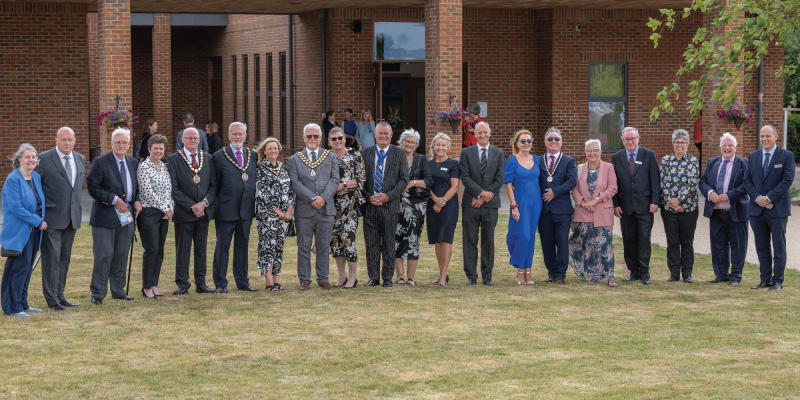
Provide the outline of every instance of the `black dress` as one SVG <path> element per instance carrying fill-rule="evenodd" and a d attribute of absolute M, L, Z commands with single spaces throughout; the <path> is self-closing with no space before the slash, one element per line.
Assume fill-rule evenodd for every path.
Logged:
<path fill-rule="evenodd" d="M 401 199 L 401 212 L 395 235 L 395 257 L 407 260 L 419 260 L 420 241 L 426 210 L 426 202 L 429 197 L 429 188 L 434 184 L 428 162 L 422 154 L 414 154 L 412 164 L 409 168 L 409 182 L 416 180 L 425 182 L 426 189 L 414 186 L 403 192 Z"/>
<path fill-rule="evenodd" d="M 428 240 L 429 244 L 442 243 L 453 243 L 454 232 L 458 221 L 459 208 L 458 205 L 458 196 L 454 195 L 446 204 L 438 214 L 433 209 L 434 204 L 432 200 L 428 200 L 427 211 L 428 222 L 427 227 Z M 429 161 L 430 168 L 434 181 L 432 191 L 436 196 L 440 197 L 444 196 L 451 187 L 451 178 L 460 178 L 459 163 L 455 160 L 449 158 L 443 162 L 439 163 L 434 160 Z"/>

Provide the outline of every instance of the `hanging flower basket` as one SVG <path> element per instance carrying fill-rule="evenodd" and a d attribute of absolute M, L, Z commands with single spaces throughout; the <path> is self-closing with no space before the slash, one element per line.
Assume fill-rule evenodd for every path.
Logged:
<path fill-rule="evenodd" d="M 139 116 L 134 114 L 130 109 L 126 110 L 116 107 L 114 108 L 110 108 L 96 116 L 96 121 L 98 126 L 102 127 L 101 132 L 101 139 L 100 143 L 101 151 L 105 154 L 107 137 L 110 129 L 114 129 L 121 127 L 132 131 L 132 127 L 134 123 L 139 121 Z"/>
<path fill-rule="evenodd" d="M 465 109 L 461 108 L 452 108 L 446 111 L 440 111 L 436 117 L 429 122 L 433 125 L 447 123 L 449 124 L 454 135 L 460 134 L 459 133 L 460 128 L 470 126 L 474 121 L 475 116 Z"/>
<path fill-rule="evenodd" d="M 718 110 L 717 115 L 719 119 L 726 119 L 733 122 L 737 129 L 740 129 L 743 123 L 750 123 L 753 117 L 752 108 L 738 104 L 732 104 L 728 109 L 724 110 Z"/>

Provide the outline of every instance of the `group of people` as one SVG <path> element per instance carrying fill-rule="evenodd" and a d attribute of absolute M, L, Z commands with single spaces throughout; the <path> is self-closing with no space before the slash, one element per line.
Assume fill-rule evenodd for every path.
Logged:
<path fill-rule="evenodd" d="M 326 111 L 323 117 L 321 125 L 323 135 L 321 147 L 330 148 L 327 144 L 327 140 L 332 129 L 337 127 L 342 128 L 345 136 L 345 147 L 355 149 L 364 149 L 375 145 L 374 132 L 376 127 L 376 123 L 369 108 L 361 111 L 360 118 L 356 119 L 352 109 L 344 108 L 344 116 L 341 125 L 336 120 L 336 114 L 334 110 L 330 110 Z"/>
<path fill-rule="evenodd" d="M 356 230 L 362 216 L 369 286 L 415 285 L 421 238 L 426 218 L 428 243 L 434 245 L 439 274 L 433 285 L 446 286 L 455 230 L 459 219 L 458 189 L 462 185 L 463 268 L 469 286 L 477 285 L 479 257 L 482 284 L 493 287 L 494 234 L 501 205 L 499 191 L 504 188 L 511 203 L 507 245 L 518 284 L 533 284 L 531 270 L 537 230 L 549 281 L 564 285 L 569 264 L 581 279 L 615 286 L 612 230 L 615 215 L 620 220 L 628 279 L 650 285 L 650 237 L 654 216 L 660 209 L 668 242 L 669 281 L 692 282 L 694 232 L 698 216 L 698 187 L 706 197 L 705 216 L 709 218 L 715 279 L 709 282 L 740 283 L 750 222 L 755 237 L 761 271 L 759 287 L 781 290 L 786 259 L 785 234 L 790 207 L 789 189 L 794 177 L 794 154 L 776 146 L 776 128 L 766 124 L 760 132 L 761 147 L 746 159 L 736 156 L 737 138 L 727 133 L 720 138 L 720 156 L 710 159 L 702 176 L 697 158 L 687 153 L 688 132 L 677 129 L 672 135 L 674 152 L 658 161 L 654 152 L 639 146 L 639 131 L 629 126 L 622 131 L 623 149 L 612 155 L 610 164 L 601 160 L 601 142 L 595 139 L 586 141 L 584 164 L 561 152 L 563 141 L 559 130 L 551 127 L 544 135 L 545 155 L 533 155 L 533 133 L 517 130 L 511 143 L 513 152 L 506 161 L 503 151 L 490 143 L 491 129 L 485 120 L 474 125 L 476 144 L 462 149 L 459 161 L 448 157 L 451 137 L 440 132 L 431 140 L 427 158 L 416 152 L 422 138 L 412 129 L 404 131 L 392 146 L 393 127 L 384 121 L 373 127 L 374 144 L 357 150 L 349 145 L 346 130 L 334 125 L 327 134 L 328 150 L 322 147 L 324 128 L 312 123 L 303 128 L 304 149 L 280 162 L 281 142 L 269 137 L 252 150 L 245 147 L 247 126 L 235 121 L 228 128 L 228 144 L 212 154 L 204 149 L 205 136 L 187 113 L 176 151 L 164 160 L 167 138 L 157 133 L 155 121 L 150 122 L 146 156 L 139 160 L 127 155 L 131 132 L 118 127 L 111 135 L 112 150 L 94 160 L 85 179 L 93 202 L 91 217 L 94 262 L 90 289 L 92 303 L 100 306 L 110 290 L 113 299 L 132 300 L 126 288 L 126 265 L 135 229 L 139 229 L 143 250 L 141 295 L 152 299 L 163 295 L 158 287 L 170 219 L 175 224 L 175 295 L 186 294 L 192 286 L 188 262 L 194 254 L 194 286 L 197 293 L 226 293 L 229 254 L 233 243 L 233 279 L 238 290 L 257 291 L 248 280 L 248 249 L 252 220 L 257 220 L 258 261 L 267 291 L 284 291 L 280 278 L 286 236 L 297 235 L 297 273 L 301 290 L 311 290 L 313 254 L 316 282 L 321 289 L 357 287 Z M 74 151 L 75 133 L 65 126 L 56 133 L 56 147 L 40 154 L 29 144 L 22 144 L 11 160 L 15 168 L 3 185 L 3 222 L 0 240 L 6 261 L 1 288 L 3 313 L 23 317 L 42 311 L 27 304 L 27 291 L 37 251 L 41 249 L 43 294 L 49 308 L 58 312 L 77 305 L 63 297 L 75 233 L 81 223 L 80 193 L 84 183 L 85 157 Z M 213 262 L 213 289 L 206 282 L 206 245 L 210 220 L 215 218 L 216 240 Z M 332 254 L 338 271 L 335 285 L 329 282 L 329 259 Z"/>

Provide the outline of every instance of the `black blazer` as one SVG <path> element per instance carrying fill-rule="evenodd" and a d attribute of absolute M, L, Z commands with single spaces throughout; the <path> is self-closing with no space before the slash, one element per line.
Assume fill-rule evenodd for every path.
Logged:
<path fill-rule="evenodd" d="M 617 178 L 618 192 L 613 198 L 613 207 L 621 207 L 623 215 L 638 214 L 648 214 L 650 204 L 661 205 L 660 186 L 660 174 L 658 162 L 654 152 L 640 146 L 638 152 L 633 174 L 630 173 L 627 152 L 624 148 L 613 155 L 611 161 Z"/>
<path fill-rule="evenodd" d="M 214 134 L 207 135 L 207 140 L 209 152 L 212 155 L 222 148 L 222 141 L 220 135 L 216 133 L 212 133 Z"/>
<path fill-rule="evenodd" d="M 364 160 L 366 173 L 362 193 L 367 202 L 365 206 L 365 216 L 374 216 L 382 212 L 391 214 L 400 213 L 401 196 L 408 182 L 407 163 L 406 164 L 405 152 L 398 147 L 393 145 L 389 145 L 385 166 L 383 180 L 383 193 L 387 194 L 390 200 L 381 206 L 375 206 L 369 203 L 369 198 L 373 195 L 376 155 L 376 146 L 372 146 L 360 151 Z"/>
<path fill-rule="evenodd" d="M 214 171 L 216 175 L 217 189 L 217 201 L 215 213 L 215 218 L 224 221 L 248 220 L 255 217 L 255 200 L 256 180 L 258 157 L 256 152 L 245 147 L 242 150 L 243 164 L 248 166 L 245 171 L 248 176 L 247 182 L 242 179 L 242 171 L 230 162 L 224 153 L 227 153 L 231 160 L 236 161 L 235 154 L 229 145 L 216 152 L 213 157 Z"/>
<path fill-rule="evenodd" d="M 480 193 L 485 190 L 494 193 L 494 198 L 490 201 L 482 206 L 489 208 L 500 208 L 500 201 L 499 190 L 503 186 L 504 174 L 504 154 L 502 150 L 490 144 L 488 150 L 488 157 L 487 168 L 485 176 L 481 176 L 480 158 L 478 144 L 468 147 L 462 150 L 460 158 L 460 171 L 462 183 L 465 189 L 462 198 L 462 208 L 472 207 L 471 204 L 472 200 L 479 197 Z"/>
<path fill-rule="evenodd" d="M 419 199 L 427 201 L 431 189 L 434 183 L 434 181 L 428 160 L 421 154 L 414 153 L 412 164 L 409 170 L 409 177 L 408 181 L 417 180 L 423 180 L 426 186 L 426 190 L 420 187 L 413 187 L 409 189 L 412 199 Z M 424 197 L 419 197 L 418 194 L 427 193 Z"/>
<path fill-rule="evenodd" d="M 746 192 L 745 187 L 745 176 L 748 166 L 748 161 L 741 157 L 735 156 L 734 163 L 732 167 L 730 180 L 727 193 L 730 204 L 731 219 L 736 222 L 748 221 L 749 217 L 748 212 L 749 197 Z M 717 178 L 722 159 L 720 155 L 709 160 L 706 168 L 699 182 L 699 187 L 706 200 L 704 211 L 704 216 L 708 218 L 712 216 L 714 205 L 708 198 L 708 194 L 711 190 L 715 190 Z"/>
<path fill-rule="evenodd" d="M 86 178 L 89 195 L 94 199 L 89 225 L 96 227 L 113 229 L 121 226 L 113 204 L 114 196 L 125 199 L 124 187 L 115 155 L 111 151 L 96 158 L 91 164 L 90 170 Z M 134 158 L 126 155 L 125 160 L 126 168 L 131 180 L 133 191 L 132 202 L 139 201 L 139 195 L 137 175 L 138 163 Z"/>
<path fill-rule="evenodd" d="M 745 186 L 750 197 L 749 216 L 757 216 L 763 213 L 768 216 L 776 218 L 787 217 L 791 214 L 791 201 L 789 188 L 794 181 L 795 169 L 795 155 L 790 151 L 777 147 L 774 154 L 770 161 L 767 173 L 764 177 L 762 148 L 750 153 L 748 157 L 750 167 L 745 176 Z M 773 203 L 773 209 L 766 209 L 756 204 L 756 198 L 761 195 L 766 195 Z"/>
<path fill-rule="evenodd" d="M 199 184 L 193 181 L 194 174 L 182 156 L 177 152 L 167 157 L 167 166 L 171 181 L 173 198 L 175 205 L 173 220 L 176 223 L 184 223 L 202 220 L 209 220 L 213 218 L 216 202 L 216 175 L 214 171 L 212 156 L 207 153 L 203 152 L 204 160 L 202 167 L 198 174 L 200 178 Z M 204 217 L 196 218 L 190 207 L 204 199 L 208 201 Z M 198 153 L 203 151 L 198 149 Z"/>

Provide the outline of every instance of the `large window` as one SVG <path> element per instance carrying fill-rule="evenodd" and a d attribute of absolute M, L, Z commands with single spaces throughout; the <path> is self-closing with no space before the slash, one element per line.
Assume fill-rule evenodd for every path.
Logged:
<path fill-rule="evenodd" d="M 627 125 L 627 69 L 625 63 L 599 62 L 589 64 L 589 139 L 600 139 L 604 151 L 612 151 L 623 147 L 620 137 L 622 129 Z"/>
<path fill-rule="evenodd" d="M 374 56 L 376 60 L 425 60 L 425 23 L 417 22 L 375 22 L 374 27 L 375 36 L 374 41 Z"/>

